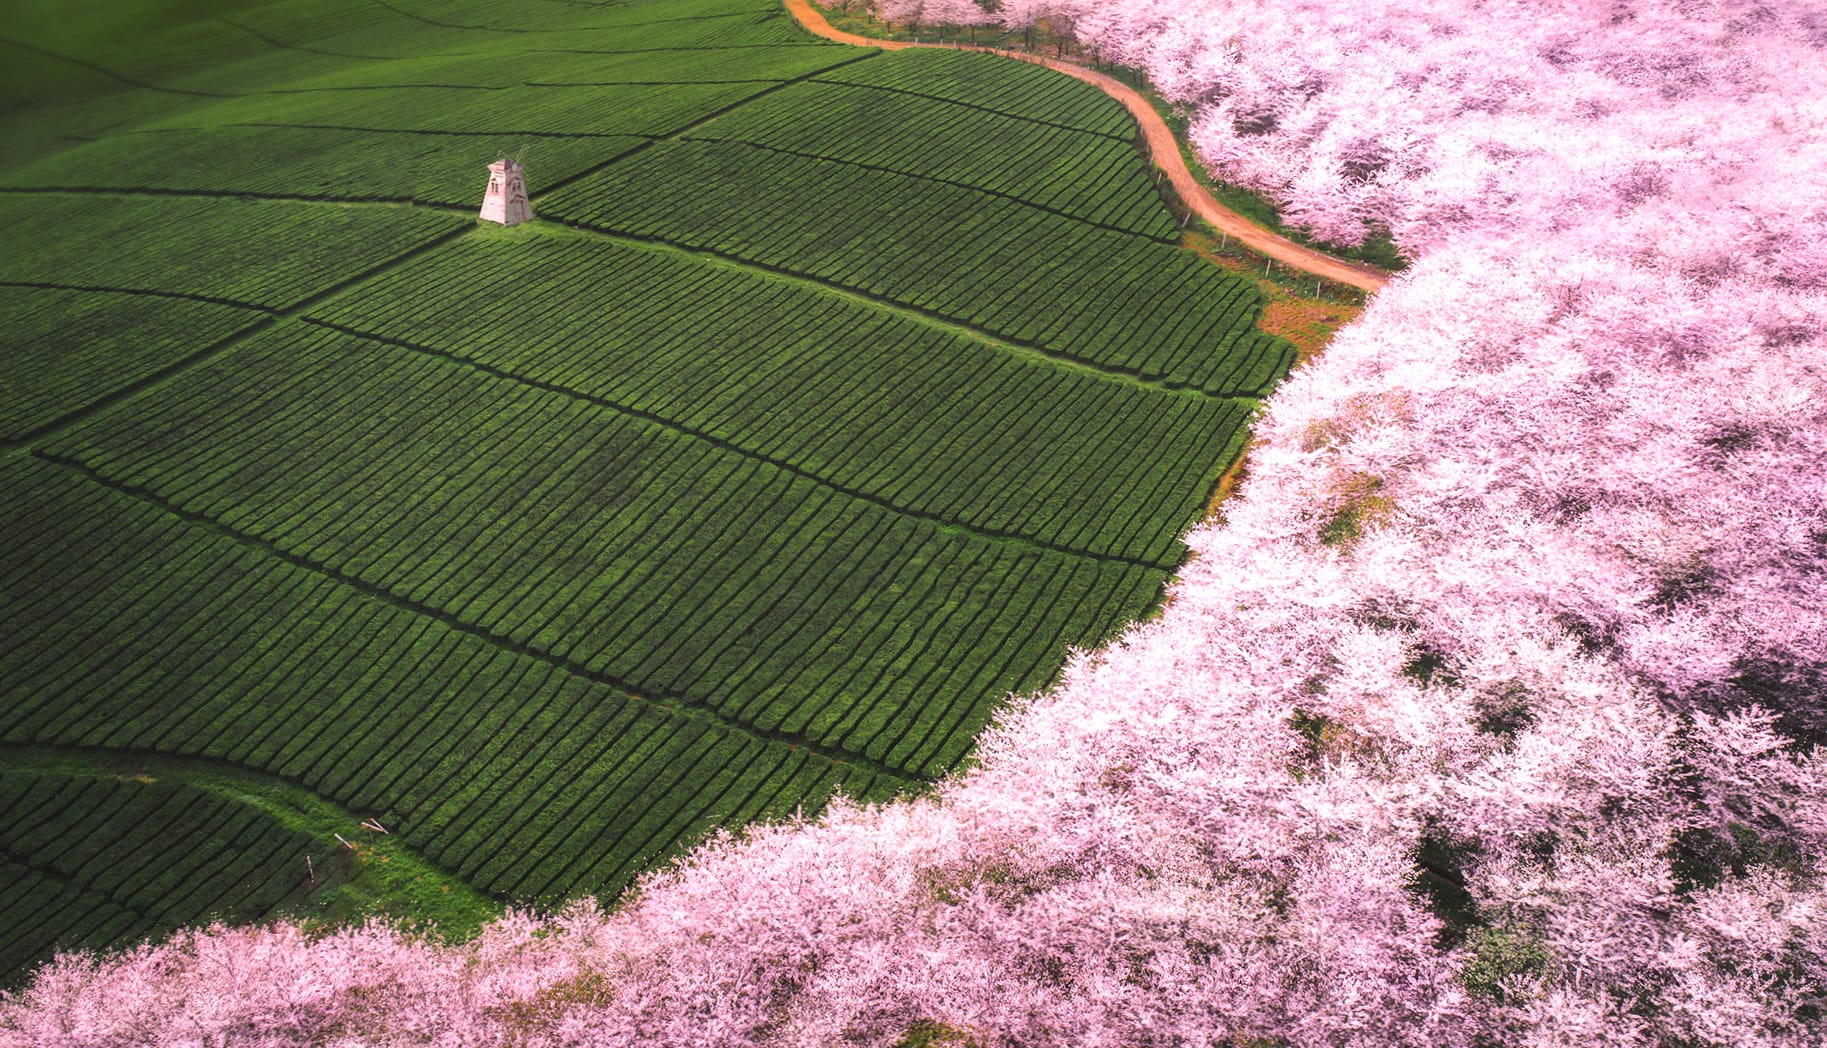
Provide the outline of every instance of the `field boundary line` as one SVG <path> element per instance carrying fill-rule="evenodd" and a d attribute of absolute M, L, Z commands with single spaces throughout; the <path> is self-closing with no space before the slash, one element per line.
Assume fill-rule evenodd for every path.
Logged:
<path fill-rule="evenodd" d="M 692 131 L 755 101 L 792 86 L 809 81 L 818 76 L 873 57 L 873 52 L 847 58 L 789 79 L 770 83 L 768 87 L 730 103 L 710 113 L 701 115 L 662 135 L 652 136 L 604 161 L 540 188 L 540 192 L 530 202 L 538 204 L 552 193 L 600 172 L 660 142 L 678 140 Z"/>
<path fill-rule="evenodd" d="M 101 899 L 130 913 L 142 921 L 150 921 L 154 919 L 145 909 L 83 880 L 77 876 L 33 860 L 9 847 L 0 847 L 0 858 L 7 863 L 63 885 L 66 891 L 73 890 L 81 895 Z"/>
<path fill-rule="evenodd" d="M 302 88 L 273 88 L 250 92 L 244 98 L 370 91 L 416 90 L 448 90 L 494 92 L 512 90 L 529 85 L 521 84 L 497 85 L 481 84 L 416 83 L 387 84 L 330 85 Z"/>
<path fill-rule="evenodd" d="M 784 82 L 776 78 L 740 78 L 723 80 L 627 80 L 595 81 L 526 81 L 514 86 L 520 88 L 566 88 L 589 87 L 642 86 L 665 87 L 723 86 L 758 84 L 776 84 Z"/>
<path fill-rule="evenodd" d="M 520 375 L 455 352 L 382 335 L 313 317 L 299 317 L 299 321 L 359 338 L 435 357 L 482 372 L 496 378 L 558 395 L 656 424 L 669 430 L 788 473 L 843 496 L 866 502 L 898 515 L 975 535 L 987 541 L 1011 543 L 1082 559 L 1123 564 L 1144 569 L 1170 571 L 1174 565 L 1113 553 L 1101 553 L 1052 543 L 1022 534 L 981 527 L 925 511 L 899 505 L 884 497 L 842 485 L 785 460 L 743 447 L 730 440 L 656 413 L 551 382 Z"/>
<path fill-rule="evenodd" d="M 819 83 L 862 91 L 872 91 L 903 95 L 947 104 L 1039 126 L 1088 135 L 1133 146 L 1134 135 L 1118 135 L 1043 119 L 962 100 L 903 88 L 838 80 L 820 80 Z"/>
<path fill-rule="evenodd" d="M 660 136 L 631 132 L 561 132 L 516 130 L 508 131 L 486 130 L 467 131 L 364 127 L 302 123 L 287 123 L 248 121 L 201 126 L 175 127 L 146 127 L 130 129 L 121 133 L 131 135 L 214 131 L 226 128 L 255 128 L 341 131 L 369 134 L 421 135 L 472 137 L 591 139 L 652 139 Z"/>
<path fill-rule="evenodd" d="M 80 67 L 130 87 L 138 89 L 195 97 L 225 99 L 242 97 L 238 95 L 170 87 L 137 80 L 86 60 L 59 53 L 9 36 L 0 35 L 0 42 L 40 56 Z"/>
<path fill-rule="evenodd" d="M 216 199 L 241 199 L 291 203 L 372 206 L 403 206 L 468 215 L 475 209 L 470 207 L 399 197 L 337 197 L 307 194 L 282 194 L 252 191 L 150 187 L 48 186 L 0 186 L 0 195 L 56 195 L 89 196 L 166 197 Z"/>
<path fill-rule="evenodd" d="M 801 734 L 760 728 L 729 717 L 707 705 L 680 695 L 638 689 L 617 677 L 519 641 L 441 609 L 398 595 L 390 590 L 285 549 L 269 539 L 243 532 L 207 515 L 175 505 L 155 491 L 108 476 L 81 460 L 40 448 L 33 451 L 35 457 L 67 469 L 117 493 L 137 499 L 193 525 L 201 527 L 237 543 L 353 589 L 367 597 L 438 622 L 451 629 L 471 635 L 499 649 L 536 660 L 582 680 L 610 688 L 631 701 L 644 702 L 709 722 L 711 726 L 769 743 L 781 743 L 798 747 L 831 763 L 853 765 L 912 785 L 921 780 L 912 772 L 893 767 L 864 754 L 820 743 Z"/>
<path fill-rule="evenodd" d="M 1183 160 L 1179 140 L 1149 102 L 1131 87 L 1109 76 L 1073 62 L 975 45 L 930 44 L 876 39 L 838 30 L 807 0 L 782 0 L 788 12 L 807 32 L 835 42 L 883 50 L 932 49 L 974 51 L 1046 67 L 1094 86 L 1122 104 L 1140 124 L 1153 163 L 1164 172 L 1183 202 L 1204 221 L 1259 253 L 1314 276 L 1355 287 L 1370 294 L 1386 286 L 1389 277 L 1373 267 L 1348 262 L 1304 246 L 1262 227 L 1220 203 L 1199 183 Z"/>
<path fill-rule="evenodd" d="M 277 314 L 267 313 L 246 326 L 122 388 L 93 400 L 72 411 L 19 434 L 0 440 L 0 451 L 10 452 L 54 434 L 69 426 L 93 416 L 160 384 L 193 366 L 208 360 L 244 338 L 250 337 L 272 326 L 279 318 Z"/>
<path fill-rule="evenodd" d="M 194 353 L 20 435 L 0 441 L 0 451 L 12 451 L 26 444 L 43 439 L 157 387 L 192 367 L 210 360 L 243 341 L 264 331 L 283 319 L 294 316 L 393 267 L 475 231 L 476 225 L 463 225 L 433 237 L 414 247 L 288 306 L 265 308 L 265 315 L 250 325 Z"/>
<path fill-rule="evenodd" d="M 331 85 L 299 88 L 274 88 L 251 92 L 241 98 L 378 91 L 422 90 L 498 92 L 545 88 L 728 86 L 781 83 L 777 78 L 744 78 L 725 80 L 641 80 L 560 82 L 528 81 L 506 84 L 411 83 Z"/>
<path fill-rule="evenodd" d="M 444 22 L 418 15 L 395 6 L 385 0 L 369 0 L 370 3 L 383 8 L 397 16 L 432 27 L 469 31 L 518 34 L 531 34 L 561 32 L 565 30 L 545 30 L 514 27 L 504 27 L 465 25 Z"/>
<path fill-rule="evenodd" d="M 98 285 L 85 285 L 38 281 L 0 280 L 0 287 L 7 287 L 36 290 L 80 292 L 102 294 L 115 294 L 178 299 L 213 305 L 237 308 L 275 316 L 283 312 L 279 308 L 238 300 L 185 292 L 176 292 L 151 289 L 140 289 Z"/>
<path fill-rule="evenodd" d="M 709 259 L 782 281 L 800 284 L 888 313 L 911 319 L 1015 354 L 1030 356 L 1055 366 L 1079 370 L 1103 379 L 1166 394 L 1221 400 L 1257 399 L 1234 394 L 1213 393 L 1192 384 L 1144 378 L 1140 370 L 1122 369 L 993 332 L 939 312 L 901 302 L 881 298 L 825 278 L 698 245 L 689 244 L 656 235 L 614 231 L 546 213 L 540 219 L 586 235 L 597 236 L 633 246 L 678 252 L 689 257 Z"/>
<path fill-rule="evenodd" d="M 694 23 L 752 17 L 753 12 L 748 10 L 738 10 L 717 14 L 689 15 L 638 22 L 620 23 L 616 25 L 577 27 L 577 31 L 593 31 L 626 30 L 682 23 Z M 628 7 L 626 0 L 593 3 L 576 0 L 553 0 L 557 2 L 600 12 Z"/>
<path fill-rule="evenodd" d="M 1179 243 L 1177 238 L 1162 239 L 1137 230 L 1111 225 L 986 187 L 861 161 L 820 155 L 733 138 L 721 138 L 685 135 L 676 140 L 684 142 L 741 145 L 756 149 L 797 158 L 851 167 L 882 174 L 887 174 L 974 192 L 1004 200 L 1020 206 L 1059 218 L 1117 234 L 1136 237 L 1156 243 L 1172 245 Z"/>
<path fill-rule="evenodd" d="M 275 49 L 335 58 L 368 61 L 387 61 L 395 59 L 323 50 L 302 45 L 286 43 L 219 13 L 214 19 L 258 40 Z"/>

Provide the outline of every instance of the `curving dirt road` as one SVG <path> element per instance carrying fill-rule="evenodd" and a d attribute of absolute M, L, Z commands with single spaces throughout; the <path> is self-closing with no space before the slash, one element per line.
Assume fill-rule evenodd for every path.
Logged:
<path fill-rule="evenodd" d="M 1181 199 L 1212 227 L 1272 259 L 1321 278 L 1372 292 L 1385 286 L 1388 276 L 1375 268 L 1338 259 L 1296 243 L 1261 226 L 1219 203 L 1195 178 L 1184 162 L 1177 138 L 1144 97 L 1121 81 L 1076 63 L 991 48 L 966 45 L 926 44 L 869 38 L 835 29 L 808 0 L 783 0 L 788 11 L 811 33 L 840 43 L 891 50 L 925 47 L 975 50 L 1042 65 L 1094 85 L 1123 104 L 1141 125 L 1153 161 L 1166 175 Z"/>

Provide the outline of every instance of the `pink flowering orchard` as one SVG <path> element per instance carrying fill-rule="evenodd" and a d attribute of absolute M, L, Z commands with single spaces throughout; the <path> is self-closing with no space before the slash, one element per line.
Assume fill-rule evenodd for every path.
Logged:
<path fill-rule="evenodd" d="M 309 937 L 292 928 L 199 930 L 113 958 L 63 957 L 0 1007 L 0 1045 L 425 1045 L 1817 1045 L 1827 1038 L 1827 609 L 1827 13 L 1809 3 L 1398 0 L 1349 5 L 1298 0 L 1010 0 L 999 7 L 926 3 L 925 23 L 995 17 L 1056 28 L 1147 74 L 1192 117 L 1192 143 L 1212 172 L 1275 198 L 1287 219 L 1336 244 L 1386 229 L 1413 264 L 1267 405 L 1241 493 L 1189 540 L 1195 551 L 1163 613 L 1103 651 L 1081 653 L 1051 693 L 1017 698 L 979 747 L 980 763 L 925 797 L 720 838 L 647 881 L 613 914 L 582 904 L 551 917 L 512 916 L 469 943 L 444 946 L 375 925 Z M 884 0 L 880 13 L 902 23 L 916 4 Z"/>

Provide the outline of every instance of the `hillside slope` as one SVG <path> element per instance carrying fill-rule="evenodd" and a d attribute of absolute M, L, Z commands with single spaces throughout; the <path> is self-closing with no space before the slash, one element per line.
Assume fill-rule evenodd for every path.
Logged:
<path fill-rule="evenodd" d="M 1053 680 L 1071 649 L 1094 645 L 1156 604 L 1219 477 L 1240 452 L 1255 403 L 1291 366 L 1293 347 L 1254 328 L 1264 300 L 1253 285 L 1182 250 L 1123 109 L 1086 85 L 984 56 L 890 55 L 818 42 L 766 0 L 608 4 L 341 0 L 220 5 L 114 0 L 81 11 L 31 7 L 0 42 L 29 66 L 7 82 L 6 122 L 29 142 L 0 169 L 0 213 L 13 237 L 0 277 L 12 337 L 2 351 L 0 594 L 0 770 L 18 748 L 224 763 L 284 779 L 365 820 L 500 904 L 607 897 L 711 831 L 820 809 L 832 794 L 884 800 L 958 768 L 999 702 Z M 539 220 L 510 230 L 477 222 L 487 162 L 524 155 Z M 288 877 L 345 852 L 328 833 L 264 857 L 263 876 Z M 67 812 L 70 833 L 114 833 L 111 856 L 140 850 L 97 812 Z M 245 917 L 229 885 L 184 912 Z M 130 942 L 72 916 L 65 945 Z"/>
<path fill-rule="evenodd" d="M 1394 0 L 1366 13 L 1315 1 L 1023 3 L 1004 13 L 1071 16 L 1199 110 L 1205 154 L 1330 233 L 1386 222 L 1414 264 L 1272 401 L 1244 491 L 1204 530 L 1161 618 L 1074 662 L 1062 685 L 1005 718 L 980 746 L 982 765 L 926 799 L 853 807 L 701 850 L 619 912 L 505 921 L 472 947 L 437 949 L 374 928 L 309 949 L 289 930 L 207 936 L 102 969 L 66 964 L 0 1018 L 20 1042 L 77 1016 L 96 1043 L 145 1016 L 300 1043 L 317 1027 L 380 1043 L 407 1027 L 455 1043 L 724 1044 L 1819 1045 L 1827 974 L 1827 758 L 1819 749 L 1827 675 L 1827 159 L 1827 35 L 1808 9 L 1747 3 L 1492 4 Z M 211 990 L 208 973 L 233 962 L 248 976 L 231 1005 Z M 324 989 L 299 1001 L 301 972 Z"/>

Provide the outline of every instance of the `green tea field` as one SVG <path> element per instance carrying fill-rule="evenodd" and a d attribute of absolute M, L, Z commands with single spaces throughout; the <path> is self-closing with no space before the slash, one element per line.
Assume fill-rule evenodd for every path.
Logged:
<path fill-rule="evenodd" d="M 112 946 L 202 920 L 343 912 L 312 903 L 381 858 L 341 851 L 328 826 L 367 849 L 366 818 L 472 908 L 616 892 L 712 830 L 819 809 L 833 793 L 883 800 L 956 770 L 1004 698 L 1051 682 L 1071 649 L 1094 646 L 1156 605 L 1257 404 L 1293 363 L 1292 347 L 1257 330 L 1258 288 L 1184 250 L 1122 107 L 1092 87 L 1044 69 L 977 53 L 851 49 L 804 34 L 773 0 L 73 0 L 31 0 L 0 32 L 0 222 L 10 231 L 0 279 L 0 860 L 1 984 L 62 945 Z M 523 152 L 537 221 L 509 229 L 476 221 L 488 162 Z M 207 774 L 249 775 L 310 797 L 332 815 L 287 821 L 200 784 Z M 411 890 L 372 889 L 375 910 L 424 918 Z"/>

